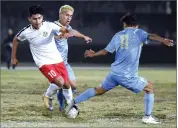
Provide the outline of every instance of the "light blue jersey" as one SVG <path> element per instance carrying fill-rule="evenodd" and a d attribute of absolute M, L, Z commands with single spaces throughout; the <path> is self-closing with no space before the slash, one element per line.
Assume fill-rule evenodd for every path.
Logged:
<path fill-rule="evenodd" d="M 138 68 L 139 64 L 139 60 L 142 48 L 142 44 L 145 43 L 147 43 L 147 39 L 148 33 L 143 30 L 129 27 L 129 28 L 124 29 L 124 30 L 117 33 L 115 35 L 105 49 L 107 51 L 111 53 L 116 52 L 115 59 L 111 66 L 111 72 L 120 76 L 120 75 L 129 76 L 133 76 L 137 75 Z"/>
<path fill-rule="evenodd" d="M 55 39 L 55 41 L 58 51 L 60 52 L 65 64 L 67 64 L 68 58 L 68 44 L 67 39 Z M 58 26 L 63 26 L 58 22 L 60 21 L 54 21 L 54 23 L 60 25 Z M 69 30 L 72 29 L 72 28 L 69 24 L 67 27 Z M 56 33 L 56 35 L 59 35 L 59 33 Z"/>
<path fill-rule="evenodd" d="M 145 78 L 138 76 L 138 72 L 139 60 L 142 48 L 143 43 L 147 43 L 147 39 L 148 35 L 144 30 L 133 28 L 126 28 L 126 29 L 115 34 L 115 35 L 105 49 L 107 51 L 111 53 L 116 52 L 115 59 L 115 60 L 111 65 L 111 71 L 102 83 L 102 85 L 101 85 L 105 90 L 109 90 L 119 85 L 120 85 L 136 93 L 138 93 L 143 90 L 146 85 L 147 85 L 147 81 Z"/>
<path fill-rule="evenodd" d="M 71 80 L 75 80 L 76 78 L 74 73 L 71 67 L 68 63 L 68 43 L 67 39 L 55 39 L 56 46 L 59 52 L 60 52 L 66 66 L 68 73 L 70 81 Z M 63 26 L 58 22 L 60 21 L 54 21 L 54 23 L 60 26 Z M 67 27 L 68 30 L 72 30 L 72 28 L 69 24 Z M 59 33 L 55 33 L 55 35 L 59 35 Z"/>

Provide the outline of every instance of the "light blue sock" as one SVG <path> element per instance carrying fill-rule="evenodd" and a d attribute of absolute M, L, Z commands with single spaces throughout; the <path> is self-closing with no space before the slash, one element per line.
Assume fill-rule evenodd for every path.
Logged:
<path fill-rule="evenodd" d="M 82 93 L 78 96 L 74 98 L 74 102 L 77 104 L 84 101 L 88 100 L 90 98 L 95 96 L 95 89 L 94 88 L 90 88 L 88 89 Z"/>
<path fill-rule="evenodd" d="M 149 94 L 145 93 L 144 97 L 145 109 L 145 115 L 147 116 L 151 115 L 153 109 L 154 101 L 154 94 Z"/>

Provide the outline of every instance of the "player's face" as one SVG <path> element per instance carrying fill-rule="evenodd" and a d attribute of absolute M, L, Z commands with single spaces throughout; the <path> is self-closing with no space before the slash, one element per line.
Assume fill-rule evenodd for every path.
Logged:
<path fill-rule="evenodd" d="M 33 16 L 29 17 L 30 24 L 31 23 L 34 28 L 39 29 L 41 26 L 43 20 L 43 16 L 40 14 L 34 14 L 36 15 L 31 15 Z"/>
<path fill-rule="evenodd" d="M 72 20 L 73 12 L 74 11 L 68 10 L 65 11 L 60 13 L 59 17 L 60 19 L 60 21 L 64 26 L 69 25 L 71 20 Z"/>

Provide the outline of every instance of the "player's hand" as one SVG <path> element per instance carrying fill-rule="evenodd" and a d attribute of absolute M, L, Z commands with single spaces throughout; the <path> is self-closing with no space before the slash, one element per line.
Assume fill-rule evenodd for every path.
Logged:
<path fill-rule="evenodd" d="M 61 33 L 61 34 L 57 36 L 55 36 L 55 39 L 60 39 L 64 38 L 68 39 L 69 37 L 73 37 L 73 32 L 69 30 L 68 30 L 63 27 L 63 29 L 62 27 L 60 31 Z"/>
<path fill-rule="evenodd" d="M 17 58 L 11 58 L 11 64 L 13 65 L 17 65 L 18 63 L 18 62 Z"/>
<path fill-rule="evenodd" d="M 163 43 L 165 44 L 163 45 L 169 46 L 169 47 L 174 45 L 173 42 L 173 40 L 168 39 L 164 39 Z"/>
<path fill-rule="evenodd" d="M 84 36 L 84 40 L 88 43 L 92 42 L 92 39 L 90 37 L 86 36 Z"/>
<path fill-rule="evenodd" d="M 61 27 L 60 30 L 61 33 L 63 34 L 68 32 L 68 29 L 65 27 Z"/>
<path fill-rule="evenodd" d="M 84 55 L 85 59 L 87 57 L 94 57 L 95 51 L 94 51 L 90 49 L 91 50 L 86 50 Z"/>

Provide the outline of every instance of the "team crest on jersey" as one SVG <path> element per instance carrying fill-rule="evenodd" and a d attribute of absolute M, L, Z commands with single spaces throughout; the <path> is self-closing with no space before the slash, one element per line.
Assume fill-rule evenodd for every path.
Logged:
<path fill-rule="evenodd" d="M 43 36 L 46 37 L 47 37 L 48 33 L 49 32 L 43 32 Z"/>

